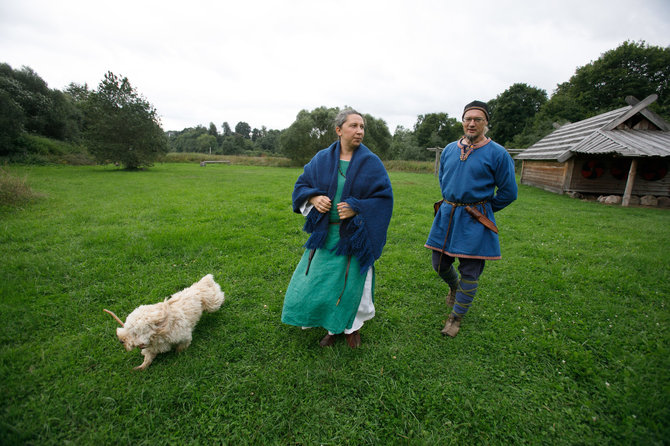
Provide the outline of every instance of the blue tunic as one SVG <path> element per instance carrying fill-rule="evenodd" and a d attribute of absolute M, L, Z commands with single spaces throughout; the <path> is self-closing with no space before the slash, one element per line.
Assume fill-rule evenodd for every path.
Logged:
<path fill-rule="evenodd" d="M 485 203 L 476 205 L 477 209 L 495 223 L 494 213 L 504 208 L 517 198 L 517 188 L 514 170 L 514 163 L 511 157 L 501 145 L 490 140 L 487 144 L 472 151 L 465 161 L 460 159 L 461 151 L 458 141 L 451 143 L 445 147 L 440 159 L 439 181 L 443 199 L 451 203 L 464 204 Z M 501 253 L 498 235 L 475 220 L 465 210 L 465 206 L 456 206 L 446 202 L 439 209 L 434 219 L 425 247 L 456 257 L 462 257 L 492 260 L 501 258 Z M 454 212 L 449 225 L 452 208 Z"/>

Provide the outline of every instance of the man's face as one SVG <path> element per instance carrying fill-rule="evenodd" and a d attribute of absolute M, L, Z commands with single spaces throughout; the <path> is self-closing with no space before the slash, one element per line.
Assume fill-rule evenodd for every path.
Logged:
<path fill-rule="evenodd" d="M 472 143 L 478 141 L 484 134 L 487 123 L 485 112 L 475 109 L 473 109 L 466 112 L 463 118 L 463 128 L 465 137 Z"/>

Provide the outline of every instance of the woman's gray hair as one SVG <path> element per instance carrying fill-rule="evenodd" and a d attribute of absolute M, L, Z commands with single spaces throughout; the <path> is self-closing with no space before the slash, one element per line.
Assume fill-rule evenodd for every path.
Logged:
<path fill-rule="evenodd" d="M 359 112 L 355 110 L 352 108 L 345 108 L 338 113 L 335 119 L 335 126 L 341 128 L 346 121 L 348 117 L 348 116 L 353 114 L 358 115 L 363 119 L 365 125 L 365 119 L 363 115 Z"/>

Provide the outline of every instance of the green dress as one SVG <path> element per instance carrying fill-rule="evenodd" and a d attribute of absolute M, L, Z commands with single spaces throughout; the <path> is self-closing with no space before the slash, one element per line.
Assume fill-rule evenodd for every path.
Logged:
<path fill-rule="evenodd" d="M 341 173 L 338 177 L 338 185 L 336 195 L 332 202 L 329 218 L 330 222 L 328 234 L 324 247 L 316 250 L 310 264 L 309 258 L 311 251 L 306 250 L 294 272 L 286 293 L 282 316 L 282 323 L 303 327 L 322 327 L 336 334 L 352 327 L 362 296 L 367 274 L 360 275 L 360 266 L 358 260 L 352 255 L 347 273 L 348 256 L 335 255 L 333 251 L 339 240 L 339 218 L 336 206 L 340 201 L 349 161 L 340 160 L 339 164 Z M 374 275 L 372 289 L 374 295 Z"/>

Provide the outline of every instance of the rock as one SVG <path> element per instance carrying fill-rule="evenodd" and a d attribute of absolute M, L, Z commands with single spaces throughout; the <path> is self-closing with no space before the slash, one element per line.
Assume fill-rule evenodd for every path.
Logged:
<path fill-rule="evenodd" d="M 631 195 L 629 203 L 629 205 L 633 206 L 637 206 L 640 205 L 640 197 L 636 195 Z"/>
<path fill-rule="evenodd" d="M 670 207 L 670 197 L 658 197 L 658 206 L 661 207 Z"/>
<path fill-rule="evenodd" d="M 604 204 L 620 204 L 622 200 L 622 197 L 617 195 L 612 195 L 605 197 L 605 199 L 603 201 Z"/>
<path fill-rule="evenodd" d="M 649 195 L 645 195 L 640 198 L 640 205 L 645 206 L 654 206 L 654 207 L 658 205 L 658 200 L 655 196 Z"/>

